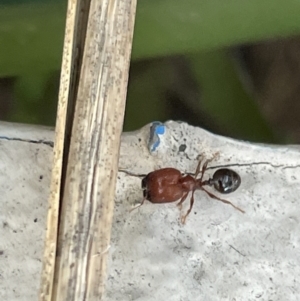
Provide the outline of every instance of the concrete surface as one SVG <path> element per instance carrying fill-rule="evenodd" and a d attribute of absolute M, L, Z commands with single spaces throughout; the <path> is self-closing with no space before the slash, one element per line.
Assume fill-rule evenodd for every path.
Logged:
<path fill-rule="evenodd" d="M 300 186 L 300 151 L 298 146 L 273 146 L 253 144 L 224 138 L 185 124 L 170 121 L 164 124 L 165 130 L 159 132 L 153 149 L 153 129 L 148 125 L 138 131 L 122 135 L 114 220 L 111 244 L 108 250 L 110 258 L 107 285 L 107 301 L 196 300 L 300 300 L 300 229 L 299 224 L 300 208 L 299 204 Z M 53 132 L 46 128 L 0 123 L 0 300 L 37 300 L 39 285 L 51 169 Z M 218 151 L 219 157 L 212 162 L 205 177 L 211 176 L 217 167 L 227 166 L 240 174 L 243 183 L 236 191 L 223 197 L 246 211 L 244 215 L 230 206 L 209 198 L 203 191 L 196 191 L 194 207 L 184 226 L 180 222 L 180 212 L 175 204 L 154 204 L 147 202 L 141 207 L 131 212 L 130 208 L 142 200 L 141 175 L 162 167 L 175 167 L 184 172 L 194 173 L 200 153 L 209 159 Z M 189 199 L 183 205 L 183 213 L 188 209 Z M 221 196 L 212 187 L 209 191 Z"/>

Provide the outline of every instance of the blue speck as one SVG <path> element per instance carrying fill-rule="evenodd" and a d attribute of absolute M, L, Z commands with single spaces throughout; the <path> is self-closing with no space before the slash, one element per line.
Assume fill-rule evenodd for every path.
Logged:
<path fill-rule="evenodd" d="M 151 152 L 155 151 L 159 145 L 160 144 L 160 140 L 159 135 L 163 135 L 165 132 L 165 126 L 163 123 L 156 121 L 154 122 L 153 122 L 150 128 L 150 136 L 149 140 L 148 147 L 150 151 Z"/>

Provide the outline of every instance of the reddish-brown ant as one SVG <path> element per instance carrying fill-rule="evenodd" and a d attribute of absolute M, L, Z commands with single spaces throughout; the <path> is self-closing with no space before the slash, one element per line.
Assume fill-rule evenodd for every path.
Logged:
<path fill-rule="evenodd" d="M 234 205 L 229 201 L 220 198 L 205 189 L 203 186 L 207 185 L 212 186 L 221 193 L 229 193 L 234 191 L 239 187 L 241 180 L 238 174 L 232 170 L 228 169 L 220 169 L 215 172 L 212 178 L 203 181 L 203 177 L 208 165 L 214 158 L 204 161 L 201 169 L 201 161 L 200 159 L 194 175 L 195 176 L 187 175 L 182 175 L 180 171 L 174 168 L 165 168 L 150 172 L 147 176 L 142 179 L 142 186 L 144 198 L 140 205 L 134 208 L 140 207 L 147 200 L 153 203 L 166 203 L 173 202 L 180 200 L 177 206 L 181 209 L 183 203 L 186 199 L 190 191 L 191 192 L 190 207 L 185 215 L 181 217 L 181 222 L 184 224 L 188 215 L 191 211 L 194 203 L 194 192 L 197 190 L 203 190 L 212 198 L 230 205 L 244 214 L 244 211 L 238 207 Z M 200 178 L 196 179 L 200 173 L 201 174 Z"/>

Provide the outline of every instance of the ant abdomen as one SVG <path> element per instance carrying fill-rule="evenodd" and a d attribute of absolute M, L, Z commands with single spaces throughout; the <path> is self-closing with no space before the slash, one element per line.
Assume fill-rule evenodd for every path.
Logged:
<path fill-rule="evenodd" d="M 214 173 L 212 178 L 210 179 L 209 180 L 209 185 L 214 187 L 217 191 L 223 194 L 226 194 L 234 192 L 240 185 L 241 183 L 241 179 L 239 175 L 234 171 L 230 169 L 222 168 L 224 169 L 219 169 Z"/>

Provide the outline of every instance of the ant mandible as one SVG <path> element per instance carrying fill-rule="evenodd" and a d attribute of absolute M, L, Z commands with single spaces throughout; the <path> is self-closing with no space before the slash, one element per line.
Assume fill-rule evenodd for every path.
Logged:
<path fill-rule="evenodd" d="M 165 168 L 150 172 L 147 176 L 142 179 L 143 199 L 142 201 L 135 209 L 143 205 L 146 200 L 150 201 L 152 203 L 166 203 L 173 202 L 180 200 L 177 206 L 181 209 L 183 203 L 186 199 L 189 193 L 192 192 L 190 200 L 190 206 L 186 214 L 181 217 L 181 222 L 184 224 L 188 215 L 190 214 L 194 203 L 194 194 L 196 190 L 203 190 L 212 198 L 230 205 L 244 214 L 244 210 L 241 209 L 233 204 L 229 201 L 222 199 L 208 191 L 203 187 L 204 185 L 212 186 L 221 193 L 230 193 L 236 190 L 239 186 L 241 182 L 240 176 L 235 171 L 228 169 L 219 169 L 214 173 L 213 177 L 206 180 L 202 180 L 207 167 L 208 163 L 212 161 L 215 157 L 212 158 L 205 161 L 201 167 L 202 160 L 200 159 L 195 172 L 194 176 L 188 175 L 183 176 L 181 172 L 174 168 Z M 196 178 L 201 174 L 200 178 Z"/>

